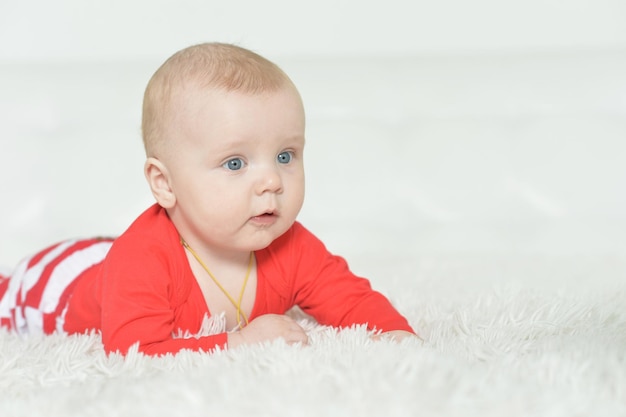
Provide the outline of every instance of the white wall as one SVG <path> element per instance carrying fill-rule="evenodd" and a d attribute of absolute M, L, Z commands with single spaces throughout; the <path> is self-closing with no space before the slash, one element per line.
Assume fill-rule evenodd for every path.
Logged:
<path fill-rule="evenodd" d="M 450 1 L 430 2 L 397 0 L 386 2 L 348 1 L 295 2 L 117 1 L 32 1 L 0 3 L 0 266 L 11 266 L 24 255 L 62 238 L 121 233 L 133 218 L 152 201 L 142 176 L 142 152 L 139 135 L 141 97 L 146 81 L 162 60 L 181 47 L 207 40 L 235 41 L 274 59 L 289 72 L 304 96 L 308 119 L 307 197 L 301 218 L 335 250 L 350 257 L 381 251 L 410 257 L 426 253 L 626 253 L 626 61 L 626 3 L 619 1 Z"/>
<path fill-rule="evenodd" d="M 30 58 L 59 59 L 162 57 L 191 43 L 215 39 L 241 43 L 270 55 L 375 55 L 456 52 L 495 50 L 586 48 L 626 46 L 626 3 L 621 0 L 534 0 L 518 1 L 496 0 L 388 0 L 384 2 L 369 0 L 323 0 L 306 2 L 285 0 L 244 1 L 170 0 L 22 0 L 0 2 L 0 59 Z"/>

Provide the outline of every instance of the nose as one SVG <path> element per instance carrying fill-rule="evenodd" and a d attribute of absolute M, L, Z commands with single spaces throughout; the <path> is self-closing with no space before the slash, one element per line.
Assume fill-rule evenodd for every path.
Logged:
<path fill-rule="evenodd" d="M 275 193 L 281 193 L 283 190 L 283 183 L 281 175 L 277 167 L 267 166 L 260 169 L 257 181 L 256 188 L 257 194 L 261 195 L 266 192 Z"/>

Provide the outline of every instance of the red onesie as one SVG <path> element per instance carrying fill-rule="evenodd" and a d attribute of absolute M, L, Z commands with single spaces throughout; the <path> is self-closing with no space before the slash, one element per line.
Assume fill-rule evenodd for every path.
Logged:
<path fill-rule="evenodd" d="M 69 333 L 81 333 L 95 329 L 101 332 L 105 350 L 126 352 L 137 341 L 141 352 L 154 355 L 177 352 L 182 349 L 209 351 L 217 347 L 226 347 L 227 335 L 222 328 L 217 334 L 207 334 L 206 323 L 211 314 L 199 286 L 192 273 L 177 231 L 162 207 L 154 205 L 143 213 L 113 244 L 108 240 L 77 241 L 68 246 L 70 254 L 58 249 L 59 244 L 27 260 L 23 270 L 34 270 L 57 247 L 58 259 L 73 255 L 78 259 L 76 245 L 83 245 L 79 252 L 102 253 L 103 262 L 96 255 L 80 266 L 81 272 L 70 279 L 65 278 L 54 308 L 50 308 L 51 301 L 42 301 L 48 288 L 53 285 L 54 263 L 50 261 L 36 273 L 50 281 L 39 286 L 32 284 L 33 278 L 23 280 L 21 287 L 0 284 L 0 297 L 5 286 L 5 295 L 0 301 L 0 317 L 3 325 L 16 327 L 29 321 L 28 316 L 38 317 L 46 334 L 61 329 Z M 372 289 L 368 281 L 351 273 L 343 259 L 329 253 L 321 241 L 297 222 L 289 230 L 266 248 L 255 252 L 257 264 L 257 291 L 250 319 L 266 314 L 282 314 L 296 305 L 322 324 L 338 327 L 367 324 L 369 329 L 413 331 L 404 317 L 399 314 L 385 297 Z M 30 293 L 39 287 L 37 297 Z"/>

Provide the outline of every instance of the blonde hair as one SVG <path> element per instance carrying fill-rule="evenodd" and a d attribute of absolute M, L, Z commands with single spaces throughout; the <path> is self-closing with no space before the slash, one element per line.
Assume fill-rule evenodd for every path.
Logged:
<path fill-rule="evenodd" d="M 249 50 L 231 44 L 215 43 L 203 43 L 180 50 L 164 62 L 154 74 L 147 85 L 144 95 L 142 121 L 142 137 L 147 156 L 153 156 L 166 140 L 168 133 L 168 125 L 172 120 L 170 114 L 173 110 L 173 99 L 182 92 L 183 88 L 190 85 L 196 88 L 210 88 L 225 91 L 236 91 L 252 94 L 275 91 L 287 85 L 294 86 L 288 76 L 275 64 L 263 57 Z"/>

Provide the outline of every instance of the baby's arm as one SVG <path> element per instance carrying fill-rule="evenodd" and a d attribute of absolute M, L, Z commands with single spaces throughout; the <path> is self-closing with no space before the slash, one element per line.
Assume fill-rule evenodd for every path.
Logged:
<path fill-rule="evenodd" d="M 239 331 L 228 334 L 228 347 L 233 348 L 242 345 L 246 345 L 260 343 L 281 338 L 289 344 L 301 343 L 305 345 L 308 341 L 308 337 L 302 327 L 298 325 L 296 321 L 286 315 L 267 314 L 258 317 L 250 322 L 248 325 Z"/>
<path fill-rule="evenodd" d="M 369 329 L 378 330 L 398 340 L 416 334 L 408 322 L 381 293 L 373 290 L 368 280 L 354 275 L 343 258 L 333 255 L 327 250 L 322 242 L 300 225 L 294 232 L 291 257 L 297 260 L 297 269 L 292 275 L 294 279 L 295 296 L 293 301 L 322 324 L 338 327 L 349 327 L 355 324 L 367 324 Z"/>

